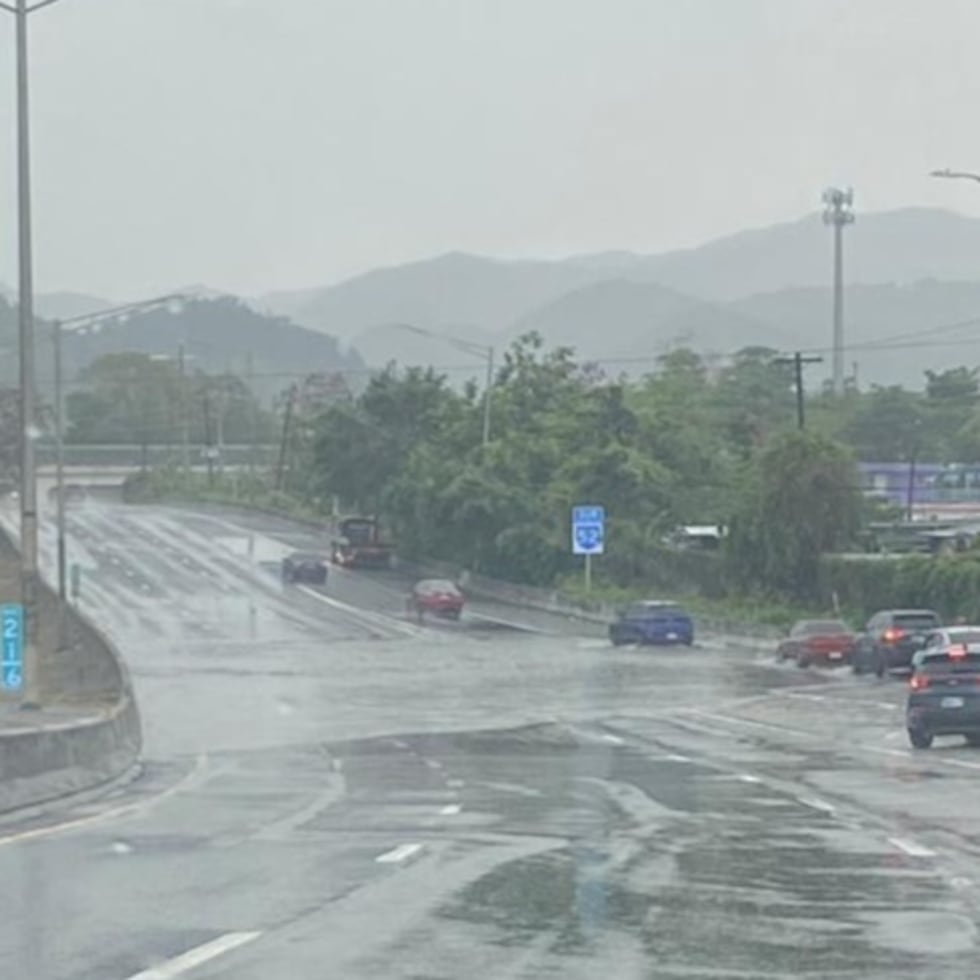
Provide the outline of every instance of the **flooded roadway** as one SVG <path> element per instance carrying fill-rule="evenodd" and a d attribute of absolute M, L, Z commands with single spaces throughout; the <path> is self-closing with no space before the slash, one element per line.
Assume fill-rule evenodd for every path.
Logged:
<path fill-rule="evenodd" d="M 148 733 L 143 778 L 105 798 L 2 831 L 0 877 L 7 913 L 0 925 L 0 973 L 24 978 L 302 978 L 614 977 L 618 978 L 971 977 L 976 975 L 980 753 L 950 741 L 925 754 L 908 751 L 901 726 L 901 684 L 776 668 L 768 652 L 732 645 L 715 636 L 695 650 L 612 650 L 591 627 L 476 603 L 461 625 L 420 626 L 404 617 L 404 585 L 391 577 L 333 571 L 325 590 L 282 586 L 276 570 L 284 552 L 321 544 L 309 530 L 272 518 L 90 503 L 70 515 L 70 559 L 82 565 L 82 606 L 110 632 L 128 656 Z"/>

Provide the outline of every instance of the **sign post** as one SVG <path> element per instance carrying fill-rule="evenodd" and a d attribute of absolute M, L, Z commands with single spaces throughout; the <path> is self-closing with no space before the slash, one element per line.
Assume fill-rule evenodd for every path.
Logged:
<path fill-rule="evenodd" d="M 24 680 L 23 658 L 24 648 L 24 607 L 19 604 L 5 604 L 0 607 L 0 631 L 2 642 L 2 650 L 0 650 L 0 686 L 4 691 L 18 692 L 22 691 Z"/>
<path fill-rule="evenodd" d="M 598 505 L 579 505 L 572 508 L 571 522 L 572 554 L 584 555 L 585 589 L 590 592 L 592 575 L 591 560 L 593 555 L 600 555 L 604 553 L 605 522 L 605 508 Z"/>

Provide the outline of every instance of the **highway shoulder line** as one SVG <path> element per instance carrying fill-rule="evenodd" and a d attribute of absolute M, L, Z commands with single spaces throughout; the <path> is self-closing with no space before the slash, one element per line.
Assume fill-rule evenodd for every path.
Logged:
<path fill-rule="evenodd" d="M 936 852 L 925 846 L 913 840 L 895 837 L 889 837 L 888 842 L 893 846 L 910 856 L 914 857 L 927 858 L 936 856 Z"/>
<path fill-rule="evenodd" d="M 248 932 L 229 932 L 165 962 L 131 976 L 128 980 L 170 980 L 187 974 L 198 967 L 216 958 L 253 941 L 261 935 L 257 930 Z"/>
<path fill-rule="evenodd" d="M 408 843 L 399 846 L 389 851 L 377 856 L 374 860 L 378 863 L 386 863 L 399 864 L 419 853 L 423 849 L 423 844 L 419 843 Z"/>

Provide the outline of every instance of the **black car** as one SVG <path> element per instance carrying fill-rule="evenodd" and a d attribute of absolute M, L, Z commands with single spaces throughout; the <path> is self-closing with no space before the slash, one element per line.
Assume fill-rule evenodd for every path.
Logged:
<path fill-rule="evenodd" d="M 924 646 L 927 635 L 942 626 L 941 618 L 936 612 L 926 609 L 881 610 L 873 615 L 857 640 L 852 658 L 852 668 L 856 674 L 873 673 L 881 678 L 886 672 L 899 671 L 911 671 L 913 655 Z"/>
<path fill-rule="evenodd" d="M 980 643 L 956 643 L 928 648 L 917 654 L 910 679 L 906 710 L 906 725 L 910 743 L 917 749 L 929 748 L 935 735 L 963 735 L 971 746 L 980 746 Z"/>
<path fill-rule="evenodd" d="M 291 583 L 306 582 L 316 584 L 325 584 L 327 580 L 328 568 L 326 560 L 318 554 L 302 552 L 295 552 L 282 559 L 282 578 L 284 582 Z"/>

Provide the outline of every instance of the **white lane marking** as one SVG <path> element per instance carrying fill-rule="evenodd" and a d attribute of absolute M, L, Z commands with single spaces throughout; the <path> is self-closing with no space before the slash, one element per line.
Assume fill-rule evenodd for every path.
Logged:
<path fill-rule="evenodd" d="M 666 760 L 678 762 L 691 762 L 690 757 L 680 754 L 674 753 L 670 753 L 664 757 Z"/>
<path fill-rule="evenodd" d="M 980 770 L 980 764 L 969 762 L 963 760 L 944 758 L 940 758 L 937 760 L 944 764 L 974 770 Z"/>
<path fill-rule="evenodd" d="M 837 810 L 832 804 L 814 797 L 798 796 L 796 798 L 798 802 L 812 809 L 829 814 L 832 814 Z"/>
<path fill-rule="evenodd" d="M 346 613 L 359 619 L 370 626 L 379 627 L 413 637 L 421 637 L 432 638 L 435 634 L 422 628 L 413 626 L 387 615 L 370 611 L 341 601 L 309 587 L 304 585 L 297 585 L 298 590 L 331 607 Z"/>
<path fill-rule="evenodd" d="M 187 788 L 202 777 L 208 765 L 208 758 L 206 754 L 201 754 L 196 758 L 194 768 L 177 783 L 154 796 L 136 802 L 123 805 L 87 816 L 0 837 L 0 847 L 47 837 L 139 813 L 145 812 Z"/>
<path fill-rule="evenodd" d="M 530 625 L 499 617 L 468 611 L 466 615 L 468 619 L 481 621 L 497 625 L 505 626 L 523 632 L 534 633 L 540 635 L 550 635 L 547 631 Z"/>
<path fill-rule="evenodd" d="M 461 812 L 462 808 L 461 804 L 450 804 L 441 808 L 440 813 L 441 815 L 450 816 L 457 815 Z"/>
<path fill-rule="evenodd" d="M 913 840 L 895 837 L 889 837 L 888 842 L 893 846 L 913 857 L 927 858 L 936 856 L 936 852 L 925 846 Z"/>
<path fill-rule="evenodd" d="M 690 714 L 725 724 L 733 724 L 762 729 L 784 735 L 791 734 L 812 738 L 814 734 L 806 730 L 727 715 L 709 712 L 698 709 L 690 709 Z"/>
<path fill-rule="evenodd" d="M 798 692 L 786 692 L 786 696 L 792 698 L 820 702 L 827 700 L 825 696 Z"/>
<path fill-rule="evenodd" d="M 739 780 L 748 783 L 756 784 L 761 782 L 760 777 L 751 774 L 745 773 L 740 773 L 737 777 Z"/>
<path fill-rule="evenodd" d="M 605 733 L 600 737 L 605 741 L 611 744 L 618 745 L 625 745 L 625 740 L 615 735 L 609 733 Z"/>
<path fill-rule="evenodd" d="M 400 749 L 408 749 L 408 744 L 402 740 L 396 739 L 392 739 L 392 744 L 396 747 Z"/>
<path fill-rule="evenodd" d="M 420 852 L 424 846 L 420 843 L 402 844 L 401 845 L 376 857 L 375 860 L 378 863 L 400 863 Z"/>
<path fill-rule="evenodd" d="M 173 980 L 220 956 L 228 953 L 257 939 L 262 933 L 255 931 L 250 932 L 233 932 L 222 935 L 216 939 L 190 950 L 157 966 L 131 976 L 128 980 Z"/>
<path fill-rule="evenodd" d="M 446 785 L 450 788 L 458 789 L 465 787 L 465 781 L 457 778 L 448 779 Z"/>
<path fill-rule="evenodd" d="M 912 758 L 912 753 L 908 750 L 893 749 L 874 746 L 861 746 L 863 751 L 900 757 L 905 758 Z"/>
<path fill-rule="evenodd" d="M 436 760 L 430 759 L 424 759 L 425 765 L 431 769 L 437 770 L 443 768 L 442 764 Z"/>
<path fill-rule="evenodd" d="M 885 734 L 884 738 L 888 741 L 893 741 L 899 739 L 903 737 L 903 733 L 899 731 L 893 731 Z"/>

